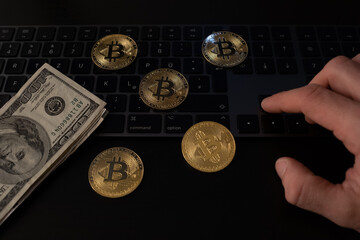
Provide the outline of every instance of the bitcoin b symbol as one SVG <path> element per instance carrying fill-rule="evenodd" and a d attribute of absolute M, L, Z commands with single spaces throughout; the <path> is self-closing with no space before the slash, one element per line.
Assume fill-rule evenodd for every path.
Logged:
<path fill-rule="evenodd" d="M 214 163 L 218 163 L 220 161 L 220 157 L 219 153 L 221 149 L 221 145 L 213 135 L 207 135 L 202 131 L 198 131 L 195 135 L 197 141 L 195 142 L 199 147 L 197 151 L 197 152 L 204 160 L 205 161 L 209 160 Z"/>
<path fill-rule="evenodd" d="M 108 44 L 106 48 L 101 51 L 100 50 L 100 54 L 104 56 L 106 60 L 108 60 L 110 63 L 113 59 L 113 62 L 115 62 L 117 58 L 118 59 L 124 56 L 124 46 L 123 46 L 116 41 L 115 44 L 112 40 L 111 44 Z"/>
<path fill-rule="evenodd" d="M 232 43 L 230 41 L 226 41 L 226 40 L 224 37 L 221 42 L 221 37 L 220 39 L 219 37 L 218 42 L 214 42 L 217 44 L 219 53 L 218 51 L 217 56 L 217 57 L 221 57 L 224 59 L 226 58 L 224 57 L 228 57 L 234 54 L 235 54 L 235 50 Z"/>
<path fill-rule="evenodd" d="M 122 162 L 120 162 L 120 156 L 117 162 L 115 156 L 112 161 L 107 161 L 107 162 L 109 165 L 108 173 L 107 178 L 104 178 L 104 181 L 117 181 L 121 180 L 126 179 L 128 175 L 126 174 L 127 167 L 126 163 Z M 119 176 L 114 179 L 113 177 L 114 173 L 119 173 L 115 175 Z M 115 167 L 115 165 L 120 165 L 120 167 Z M 120 178 L 119 175 L 120 173 Z"/>
<path fill-rule="evenodd" d="M 158 82 L 157 91 L 153 96 L 157 96 L 157 99 L 160 100 L 161 96 L 163 101 L 166 98 L 164 97 L 169 97 L 173 95 L 174 93 L 173 86 L 174 88 L 174 83 L 171 81 L 169 81 L 168 77 L 166 77 L 165 81 L 163 76 L 160 80 L 154 80 Z M 167 92 L 167 94 L 162 94 L 162 89 L 166 90 Z M 167 85 L 165 88 L 163 85 L 166 81 Z"/>

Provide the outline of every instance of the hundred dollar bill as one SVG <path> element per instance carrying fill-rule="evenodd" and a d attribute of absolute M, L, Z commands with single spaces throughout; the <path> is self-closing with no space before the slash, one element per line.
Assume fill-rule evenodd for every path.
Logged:
<path fill-rule="evenodd" d="M 44 178 L 78 148 L 81 144 L 100 124 L 107 112 L 105 108 L 106 103 L 52 67 L 48 64 L 44 64 L 0 110 L 0 225 L 11 213 L 31 192 Z"/>

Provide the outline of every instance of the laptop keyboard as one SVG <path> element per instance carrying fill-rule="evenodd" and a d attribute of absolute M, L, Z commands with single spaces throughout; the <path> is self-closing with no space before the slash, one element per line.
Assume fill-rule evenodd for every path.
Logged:
<path fill-rule="evenodd" d="M 360 52 L 359 27 L 353 26 L 238 26 L 182 25 L 170 26 L 166 25 L 138 26 L 0 26 L 0 107 L 4 105 L 21 87 L 34 72 L 45 63 L 50 64 L 90 91 L 106 101 L 109 114 L 95 134 L 101 136 L 121 136 L 178 137 L 183 135 L 188 128 L 197 122 L 209 120 L 219 122 L 228 128 L 235 137 L 260 137 L 323 136 L 329 133 L 319 126 L 307 124 L 302 114 L 268 114 L 261 109 L 260 103 L 263 98 L 280 91 L 286 90 L 306 85 L 312 78 L 330 59 L 338 55 L 352 57 Z M 182 73 L 189 81 L 189 96 L 177 109 L 162 111 L 151 109 L 141 101 L 138 92 L 139 83 L 145 74 L 158 68 L 172 68 Z M 243 63 L 231 69 L 220 69 L 211 65 L 202 57 L 201 48 L 202 41 L 214 31 L 227 30 L 238 34 L 245 39 L 249 47 L 248 57 Z M 93 44 L 103 36 L 117 33 L 128 35 L 136 41 L 139 49 L 137 58 L 129 67 L 113 72 L 106 72 L 96 67 L 92 62 L 90 55 Z"/>

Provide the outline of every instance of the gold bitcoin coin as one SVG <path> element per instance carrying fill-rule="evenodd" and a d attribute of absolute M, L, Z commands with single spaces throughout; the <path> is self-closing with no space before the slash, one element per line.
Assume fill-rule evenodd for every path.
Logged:
<path fill-rule="evenodd" d="M 167 68 L 162 68 L 153 71 L 145 75 L 141 81 L 139 87 L 139 91 L 140 97 L 145 104 L 152 108 L 160 110 L 166 110 L 174 108 L 180 105 L 186 98 L 188 94 L 189 88 L 188 83 L 186 79 L 182 74 L 175 70 Z"/>
<path fill-rule="evenodd" d="M 136 42 L 130 37 L 125 35 L 119 34 L 113 34 L 104 37 L 97 41 L 93 46 L 91 54 L 93 62 L 100 68 L 106 70 L 118 70 L 126 67 L 132 63 L 137 56 L 138 48 Z"/>
<path fill-rule="evenodd" d="M 129 149 L 121 147 L 113 147 L 115 148 L 110 148 L 103 151 L 95 157 L 90 166 L 88 174 L 89 183 L 95 192 L 105 197 L 112 198 L 118 198 L 126 195 L 134 191 L 138 187 L 142 180 L 144 172 L 144 167 L 140 158 L 136 153 Z"/>
<path fill-rule="evenodd" d="M 218 32 L 215 32 L 210 35 L 203 41 L 202 46 L 202 53 L 205 59 L 210 63 L 216 66 L 221 67 L 233 67 L 238 65 L 243 62 L 246 58 L 248 54 L 248 46 L 245 40 L 240 36 L 234 33 L 226 31 L 222 31 Z"/>
<path fill-rule="evenodd" d="M 183 137 L 181 145 L 182 149 L 182 153 L 186 161 L 194 168 L 200 171 L 207 172 L 216 172 L 221 170 L 228 166 L 234 157 L 236 148 L 235 141 L 230 131 L 224 126 L 218 123 L 210 121 L 203 121 L 205 122 L 200 122 L 194 125 L 187 130 Z"/>

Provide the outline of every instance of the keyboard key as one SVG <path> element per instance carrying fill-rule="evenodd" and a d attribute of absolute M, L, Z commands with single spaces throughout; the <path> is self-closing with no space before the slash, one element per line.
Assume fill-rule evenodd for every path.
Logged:
<path fill-rule="evenodd" d="M 323 43 L 322 44 L 322 50 L 323 56 L 332 58 L 333 57 L 340 55 L 342 54 L 339 43 L 335 42 L 325 42 Z"/>
<path fill-rule="evenodd" d="M 108 94 L 106 98 L 107 106 L 106 108 L 111 112 L 124 112 L 126 109 L 126 95 L 116 94 L 110 94 L 109 96 Z"/>
<path fill-rule="evenodd" d="M 0 90 L 1 90 L 3 85 L 5 81 L 5 77 L 4 76 L 0 76 Z M 0 60 L 0 62 L 1 62 L 1 61 Z"/>
<path fill-rule="evenodd" d="M 229 115 L 223 115 L 213 114 L 211 115 L 197 115 L 196 118 L 196 122 L 207 121 L 212 121 L 217 122 L 223 125 L 229 129 L 230 129 L 230 120 Z"/>
<path fill-rule="evenodd" d="M 19 90 L 24 84 L 27 80 L 27 77 L 25 76 L 9 76 L 6 81 L 5 88 L 4 87 L 5 92 L 10 92 L 14 93 L 19 91 Z"/>
<path fill-rule="evenodd" d="M 102 133 L 120 133 L 124 132 L 125 118 L 125 116 L 124 115 L 112 114 L 110 113 L 104 120 L 103 122 L 98 129 L 97 132 Z"/>
<path fill-rule="evenodd" d="M 178 71 L 181 72 L 181 60 L 178 58 L 162 58 L 161 61 L 161 67 L 164 68 L 170 68 Z"/>
<path fill-rule="evenodd" d="M 251 58 L 247 57 L 242 63 L 232 68 L 232 69 L 235 74 L 251 74 L 253 73 L 253 69 L 252 62 Z"/>
<path fill-rule="evenodd" d="M 0 74 L 2 70 L 4 65 L 5 65 L 5 59 L 0 59 Z M 0 86 L 1 88 L 1 84 Z"/>
<path fill-rule="evenodd" d="M 71 71 L 72 74 L 86 74 L 90 73 L 92 63 L 90 59 L 76 59 L 78 58 L 74 59 L 72 64 Z"/>
<path fill-rule="evenodd" d="M 190 115 L 182 115 L 173 114 L 169 115 L 166 115 L 165 118 L 165 132 L 168 133 L 184 133 L 193 125 L 192 116 Z"/>
<path fill-rule="evenodd" d="M 337 40 L 337 36 L 336 31 L 334 27 L 320 27 L 316 30 L 318 31 L 318 36 L 321 41 L 335 41 Z"/>
<path fill-rule="evenodd" d="M 115 34 L 119 33 L 119 28 L 117 27 L 107 26 L 109 27 L 101 27 L 100 30 L 99 34 L 99 38 L 101 38 L 107 35 Z"/>
<path fill-rule="evenodd" d="M 124 26 L 126 27 L 121 27 L 120 32 L 122 34 L 129 36 L 134 40 L 138 40 L 139 36 L 139 28 L 135 26 Z"/>
<path fill-rule="evenodd" d="M 268 27 L 262 26 L 258 26 L 254 27 L 251 27 L 250 29 L 252 40 L 270 40 L 270 33 Z"/>
<path fill-rule="evenodd" d="M 144 57 L 148 56 L 149 49 L 149 45 L 148 42 L 137 42 L 138 50 L 138 56 L 140 57 Z"/>
<path fill-rule="evenodd" d="M 212 75 L 212 83 L 213 91 L 216 92 L 226 92 L 227 90 L 227 75 L 226 71 L 214 71 Z"/>
<path fill-rule="evenodd" d="M 51 60 L 50 64 L 59 71 L 63 73 L 63 74 L 67 74 L 69 70 L 70 60 L 68 59 L 51 59 Z"/>
<path fill-rule="evenodd" d="M 229 110 L 228 101 L 228 97 L 225 95 L 193 95 L 189 94 L 184 102 L 179 106 L 178 110 L 181 112 L 226 112 Z"/>
<path fill-rule="evenodd" d="M 189 91 L 192 92 L 209 92 L 210 90 L 210 80 L 209 76 L 205 75 L 193 75 L 189 77 Z"/>
<path fill-rule="evenodd" d="M 140 80 L 141 80 L 139 76 L 121 76 L 120 81 L 120 92 L 139 92 L 139 88 Z"/>
<path fill-rule="evenodd" d="M 320 56 L 320 50 L 318 44 L 315 42 L 302 42 L 304 43 L 300 43 L 300 49 L 304 57 L 316 57 Z"/>
<path fill-rule="evenodd" d="M 272 33 L 272 37 L 274 40 L 278 40 L 282 41 L 287 40 L 292 40 L 291 35 L 289 27 L 272 27 L 271 31 Z"/>
<path fill-rule="evenodd" d="M 198 26 L 185 26 L 184 29 L 183 36 L 185 40 L 201 40 L 203 39 L 202 28 Z"/>
<path fill-rule="evenodd" d="M 179 27 L 164 26 L 162 32 L 162 36 L 164 40 L 181 40 L 181 28 Z"/>
<path fill-rule="evenodd" d="M 255 67 L 255 71 L 259 74 L 274 74 L 275 72 L 275 65 L 274 60 L 269 58 L 267 59 L 263 58 L 265 59 L 255 59 L 255 63 L 254 61 Z"/>
<path fill-rule="evenodd" d="M 284 130 L 284 125 L 283 116 L 280 114 L 265 114 L 261 116 L 261 120 L 262 128 L 264 133 L 284 133 L 285 129 Z"/>
<path fill-rule="evenodd" d="M 304 115 L 300 114 L 288 114 L 284 117 L 287 122 L 289 133 L 307 133 L 308 131 L 309 124 L 305 121 Z"/>
<path fill-rule="evenodd" d="M 215 32 L 218 32 L 223 30 L 223 27 L 221 26 L 206 26 L 204 30 L 205 37 L 206 37 L 210 35 Z"/>
<path fill-rule="evenodd" d="M 7 62 L 5 70 L 5 74 L 21 74 L 23 73 L 25 69 L 26 59 L 9 59 Z"/>
<path fill-rule="evenodd" d="M 48 62 L 48 60 L 46 59 L 40 59 L 36 58 L 34 59 L 30 59 L 28 64 L 27 67 L 26 73 L 29 74 L 34 74 L 43 64 Z"/>
<path fill-rule="evenodd" d="M 18 28 L 15 38 L 16 41 L 32 41 L 34 37 L 35 32 L 35 28 L 29 27 L 20 27 L 22 28 Z"/>
<path fill-rule="evenodd" d="M 11 96 L 8 94 L 0 94 L 0 108 L 4 106 L 5 103 L 9 100 L 10 100 Z"/>
<path fill-rule="evenodd" d="M 117 84 L 118 78 L 117 76 L 99 76 L 97 79 L 96 91 L 99 92 L 115 92 L 117 88 Z"/>
<path fill-rule="evenodd" d="M 321 59 L 319 58 L 314 58 L 312 59 L 304 59 L 303 61 L 304 69 L 305 73 L 310 74 L 316 74 L 322 69 L 324 65 Z"/>
<path fill-rule="evenodd" d="M 340 40 L 345 41 L 357 41 L 359 39 L 355 28 L 353 27 L 341 27 L 338 29 L 339 35 Z"/>
<path fill-rule="evenodd" d="M 296 60 L 294 59 L 278 59 L 277 62 L 277 68 L 279 73 L 282 74 L 296 74 L 297 72 L 297 67 Z"/>
<path fill-rule="evenodd" d="M 0 57 L 16 57 L 18 54 L 20 47 L 20 43 L 4 43 L 1 45 L 0 52 Z"/>
<path fill-rule="evenodd" d="M 295 30 L 297 31 L 297 36 L 299 40 L 304 41 L 312 41 L 316 40 L 316 36 L 315 29 L 312 27 L 299 27 Z"/>
<path fill-rule="evenodd" d="M 60 41 L 73 41 L 75 39 L 76 33 L 76 28 L 74 27 L 60 27 L 58 31 L 57 40 Z"/>
<path fill-rule="evenodd" d="M 0 30 L 0 41 L 11 41 L 13 37 L 15 30 L 15 28 L 5 28 L 1 27 Z"/>
<path fill-rule="evenodd" d="M 44 57 L 59 57 L 61 53 L 63 45 L 61 44 L 63 43 L 55 42 L 46 42 L 44 45 L 42 53 L 43 58 Z"/>
<path fill-rule="evenodd" d="M 89 91 L 92 92 L 94 88 L 94 84 L 95 80 L 94 76 L 76 76 L 74 79 L 75 83 L 76 82 L 83 87 Z"/>
<path fill-rule="evenodd" d="M 92 41 L 96 39 L 97 29 L 96 27 L 80 27 L 79 29 L 78 40 L 83 41 Z"/>
<path fill-rule="evenodd" d="M 50 41 L 54 40 L 55 36 L 56 28 L 54 27 L 39 27 L 37 33 L 36 37 L 36 41 Z"/>
<path fill-rule="evenodd" d="M 203 65 L 204 63 L 202 58 L 185 58 L 184 61 L 184 73 L 187 74 L 199 74 L 203 73 Z"/>
<path fill-rule="evenodd" d="M 140 58 L 138 64 L 139 62 L 138 70 L 139 68 L 139 73 L 144 74 L 145 74 L 158 68 L 159 68 L 159 60 L 155 58 Z"/>
<path fill-rule="evenodd" d="M 244 26 L 231 26 L 230 29 L 230 31 L 235 33 L 242 37 L 244 40 L 248 42 L 249 38 L 249 32 L 248 27 Z"/>
<path fill-rule="evenodd" d="M 145 104 L 144 104 L 139 95 L 140 94 L 133 94 L 129 96 L 131 97 L 130 98 L 129 111 L 132 112 L 149 112 L 150 110 L 150 108 Z"/>
<path fill-rule="evenodd" d="M 270 43 L 271 42 L 253 42 L 252 47 L 254 55 L 254 56 L 261 57 L 269 57 L 273 55 L 272 47 Z"/>
<path fill-rule="evenodd" d="M 170 43 L 168 42 L 152 42 L 151 45 L 151 56 L 153 56 L 164 57 L 169 56 L 170 52 Z"/>
<path fill-rule="evenodd" d="M 158 27 L 154 27 L 151 26 L 147 27 L 142 27 L 141 32 L 141 39 L 144 40 L 159 40 L 160 38 L 160 28 Z"/>
<path fill-rule="evenodd" d="M 351 58 L 355 56 L 359 53 L 360 53 L 360 42 L 344 42 L 342 45 L 343 51 L 345 56 Z"/>
<path fill-rule="evenodd" d="M 238 115 L 237 118 L 237 124 L 238 132 L 241 133 L 259 133 L 259 119 L 257 115 Z"/>
<path fill-rule="evenodd" d="M 189 42 L 174 42 L 172 46 L 173 51 L 173 55 L 176 56 L 191 56 L 192 52 L 192 44 Z"/>
<path fill-rule="evenodd" d="M 290 42 L 276 42 L 274 45 L 276 56 L 281 57 L 293 57 L 294 55 L 294 51 L 293 44 Z"/>
<path fill-rule="evenodd" d="M 133 133 L 160 133 L 161 131 L 162 119 L 161 115 L 152 115 L 146 114 L 148 115 L 129 115 L 128 120 L 128 132 Z"/>
<path fill-rule="evenodd" d="M 24 43 L 21 52 L 21 57 L 38 57 L 40 53 L 41 45 L 40 43 Z"/>
<path fill-rule="evenodd" d="M 65 44 L 64 55 L 66 57 L 81 57 L 83 53 L 84 45 L 84 43 L 80 42 L 68 42 Z"/>

